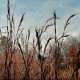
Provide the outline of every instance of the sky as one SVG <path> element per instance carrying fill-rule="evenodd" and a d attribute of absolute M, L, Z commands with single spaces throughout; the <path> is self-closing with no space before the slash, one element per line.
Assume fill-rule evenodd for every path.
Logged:
<path fill-rule="evenodd" d="M 78 36 L 80 34 L 79 30 L 80 32 L 80 24 L 79 26 L 80 22 L 80 0 L 10 0 L 11 6 L 10 4 L 11 9 L 11 13 L 13 13 L 14 9 L 15 6 L 15 10 L 14 14 L 15 12 L 14 18 L 15 16 L 15 28 L 17 28 L 18 24 L 23 13 L 25 13 L 25 17 L 21 27 L 26 29 L 24 31 L 26 35 L 27 31 L 27 29 L 29 29 L 30 27 L 32 36 L 34 36 L 34 27 L 38 27 L 42 28 L 40 27 L 45 24 L 46 20 L 47 20 L 53 16 L 53 11 L 56 11 L 57 16 L 61 19 L 57 20 L 57 35 L 59 35 L 60 36 L 62 32 L 66 21 L 69 16 L 75 13 L 77 13 L 77 15 L 73 18 L 71 19 L 70 24 L 67 29 L 66 32 L 66 34 L 69 34 L 73 36 Z M 7 4 L 7 0 L 0 0 L 0 27 L 6 26 L 7 24 L 7 19 L 6 14 L 7 16 L 7 10 L 6 8 Z M 54 30 L 52 26 L 46 33 L 46 34 L 43 35 L 44 40 L 50 35 L 52 36 Z"/>

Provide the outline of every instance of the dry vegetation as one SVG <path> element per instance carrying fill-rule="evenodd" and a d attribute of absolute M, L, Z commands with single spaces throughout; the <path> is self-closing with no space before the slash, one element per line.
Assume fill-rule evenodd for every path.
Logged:
<path fill-rule="evenodd" d="M 70 23 L 69 24 L 70 20 L 77 14 L 72 14 L 67 20 L 64 27 L 63 33 L 59 39 L 56 33 L 57 33 L 56 24 L 56 20 L 59 19 L 56 15 L 55 11 L 53 17 L 47 20 L 44 26 L 42 26 L 42 28 L 37 29 L 36 27 L 35 30 L 35 35 L 36 39 L 34 40 L 33 38 L 33 43 L 30 42 L 30 35 L 31 33 L 29 29 L 27 34 L 26 39 L 24 39 L 23 34 L 23 29 L 21 29 L 21 25 L 25 16 L 25 14 L 23 14 L 20 20 L 19 26 L 18 27 L 17 32 L 15 32 L 15 28 L 14 13 L 11 16 L 10 7 L 10 2 L 11 1 L 7 0 L 7 26 L 3 27 L 0 28 L 1 37 L 0 38 L 1 42 L 0 43 L 1 49 L 0 49 L 2 52 L 0 54 L 0 80 L 78 80 L 80 79 L 79 75 L 80 71 L 79 70 L 80 66 L 79 59 L 80 55 L 80 51 L 79 42 L 75 43 L 75 40 L 73 43 L 69 43 L 65 48 L 67 41 L 65 44 L 64 41 L 64 36 L 65 38 L 69 36 L 65 34 L 65 31 L 67 27 Z M 54 27 L 54 31 L 53 35 L 55 36 L 49 38 L 46 43 L 43 52 L 42 49 L 42 36 L 51 26 Z M 6 37 L 2 35 L 1 29 L 6 27 L 7 29 L 7 35 Z M 52 19 L 54 23 L 52 24 L 46 24 L 51 21 Z M 52 43 L 54 44 L 50 45 L 50 41 L 54 41 Z M 43 53 L 43 55 L 40 54 Z"/>

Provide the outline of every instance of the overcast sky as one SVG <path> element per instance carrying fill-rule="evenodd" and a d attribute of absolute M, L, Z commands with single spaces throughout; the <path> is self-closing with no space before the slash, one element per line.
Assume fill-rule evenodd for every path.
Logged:
<path fill-rule="evenodd" d="M 80 0 L 10 0 L 11 2 L 11 9 L 12 9 L 11 11 L 13 12 L 15 6 L 15 26 L 17 29 L 17 26 L 21 17 L 21 15 L 25 12 L 26 14 L 24 20 L 22 24 L 22 28 L 23 27 L 25 28 L 25 32 L 26 34 L 26 30 L 29 28 L 31 28 L 32 30 L 32 35 L 34 34 L 33 29 L 34 27 L 41 27 L 42 24 L 43 26 L 47 19 L 48 19 L 53 16 L 53 11 L 56 11 L 57 16 L 60 18 L 57 22 L 57 29 L 58 27 L 57 31 L 58 30 L 57 34 L 60 35 L 62 32 L 63 28 L 65 24 L 65 22 L 70 15 L 76 13 L 78 14 L 70 21 L 70 24 L 68 28 L 67 29 L 66 33 L 69 34 L 74 35 L 72 36 L 77 36 L 80 32 L 79 33 L 80 29 Z M 7 10 L 6 11 L 7 0 L 0 0 L 0 27 L 5 26 L 7 22 L 6 20 Z M 48 34 L 52 35 L 53 31 L 54 31 L 53 28 L 51 28 L 46 32 L 51 32 Z M 45 38 L 46 40 L 46 35 Z"/>

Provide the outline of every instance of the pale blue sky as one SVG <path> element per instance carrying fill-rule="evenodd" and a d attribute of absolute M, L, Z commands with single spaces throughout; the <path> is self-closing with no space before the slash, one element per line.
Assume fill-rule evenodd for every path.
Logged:
<path fill-rule="evenodd" d="M 11 2 L 11 4 L 12 12 L 14 7 L 16 4 L 15 13 L 15 21 L 16 21 L 15 25 L 16 23 L 15 27 L 17 27 L 19 21 L 21 16 L 24 12 L 26 13 L 24 21 L 22 25 L 22 27 L 25 27 L 26 29 L 30 27 L 31 28 L 33 28 L 35 26 L 37 27 L 42 25 L 46 22 L 47 18 L 48 20 L 51 16 L 52 18 L 53 12 L 54 11 L 56 10 L 57 16 L 62 19 L 58 20 L 57 27 L 58 25 L 58 35 L 59 35 L 61 31 L 62 33 L 62 29 L 65 23 L 65 21 L 68 17 L 69 16 L 74 13 L 78 13 L 77 14 L 72 20 L 71 23 L 68 28 L 67 31 L 68 34 L 71 34 L 75 36 L 80 33 L 79 30 L 80 32 L 80 0 L 10 0 Z M 7 0 L 0 0 L 0 27 L 5 26 L 7 22 L 6 20 L 7 10 L 6 11 Z M 51 31 L 50 29 L 49 31 Z"/>

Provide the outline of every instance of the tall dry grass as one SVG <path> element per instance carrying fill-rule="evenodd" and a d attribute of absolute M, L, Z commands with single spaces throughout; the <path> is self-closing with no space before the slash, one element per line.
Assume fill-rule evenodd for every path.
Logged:
<path fill-rule="evenodd" d="M 35 28 L 35 34 L 36 40 L 33 39 L 33 41 L 31 44 L 30 39 L 31 32 L 32 31 L 28 30 L 28 33 L 25 39 L 24 40 L 23 33 L 23 28 L 22 30 L 21 25 L 25 17 L 25 13 L 22 15 L 20 20 L 16 34 L 15 33 L 15 24 L 16 22 L 14 20 L 14 10 L 12 15 L 11 16 L 10 0 L 7 0 L 7 26 L 1 27 L 0 30 L 1 40 L 3 37 L 2 33 L 3 34 L 1 29 L 6 27 L 7 29 L 6 31 L 7 35 L 5 41 L 6 42 L 4 48 L 4 52 L 1 54 L 0 55 L 1 58 L 0 59 L 1 62 L 0 63 L 1 64 L 0 68 L 1 72 L 0 79 L 3 80 L 70 80 L 72 79 L 72 75 L 71 70 L 66 69 L 68 68 L 62 70 L 61 67 L 61 63 L 65 62 L 63 56 L 64 58 L 64 56 L 61 51 L 63 45 L 64 37 L 68 37 L 70 35 L 65 34 L 66 29 L 67 27 L 70 23 L 70 20 L 77 14 L 72 14 L 67 20 L 64 27 L 63 33 L 58 39 L 57 32 L 57 28 L 56 24 L 58 18 L 59 19 L 56 14 L 56 12 L 52 13 L 54 14 L 51 18 L 46 21 L 45 25 L 40 28 L 39 29 Z M 42 42 L 42 38 L 43 34 L 51 27 L 54 27 L 53 35 L 56 35 L 52 37 L 47 38 L 49 39 L 47 41 L 46 39 L 46 44 L 43 46 L 45 46 L 43 51 L 43 55 L 41 55 L 42 53 L 42 47 L 43 49 Z M 46 24 L 52 20 L 53 20 L 53 24 Z M 50 41 L 53 41 L 53 45 L 50 45 Z M 46 57 L 44 56 L 48 54 L 46 53 L 49 53 L 50 54 Z M 29 47 L 29 43 L 32 47 L 30 49 Z M 68 75 L 68 73 L 69 71 L 70 75 Z M 77 76 L 76 79 L 78 79 Z M 79 64 L 79 59 L 78 62 Z M 68 77 L 65 76 L 67 75 Z M 63 67 L 64 69 L 64 66 Z"/>

